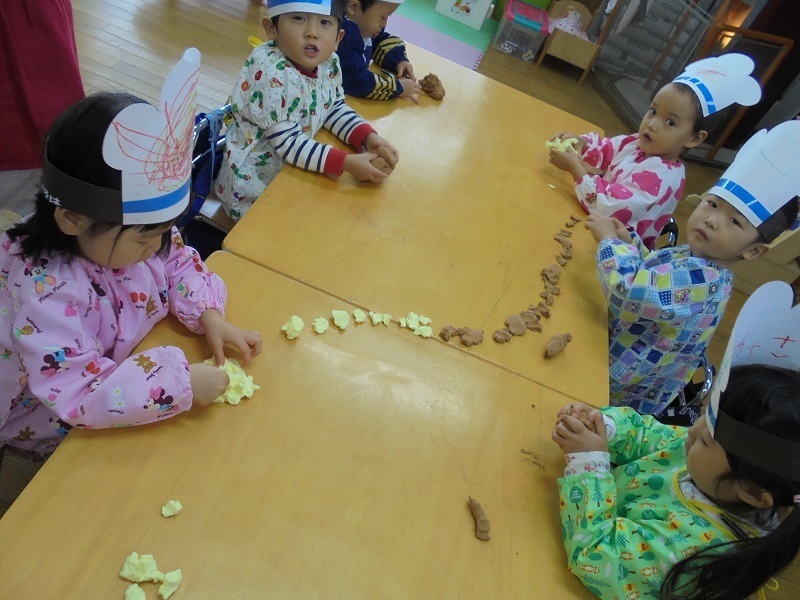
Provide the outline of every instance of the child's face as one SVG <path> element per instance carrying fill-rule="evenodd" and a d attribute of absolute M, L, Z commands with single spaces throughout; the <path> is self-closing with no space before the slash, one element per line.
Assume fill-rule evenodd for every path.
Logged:
<path fill-rule="evenodd" d="M 639 144 L 644 153 L 649 156 L 658 156 L 668 160 L 676 160 L 684 148 L 690 148 L 699 145 L 705 138 L 707 133 L 703 131 L 698 134 L 693 133 L 696 112 L 690 95 L 678 90 L 675 85 L 669 84 L 659 90 L 640 124 L 639 131 Z"/>
<path fill-rule="evenodd" d="M 685 445 L 687 469 L 697 487 L 705 494 L 711 498 L 720 502 L 735 502 L 739 500 L 736 482 L 720 479 L 730 472 L 731 468 L 724 449 L 711 436 L 705 421 L 706 417 L 702 415 L 689 429 Z"/>
<path fill-rule="evenodd" d="M 263 23 L 266 33 L 271 40 L 275 41 L 280 49 L 291 61 L 309 71 L 313 71 L 320 64 L 328 60 L 336 49 L 344 32 L 340 29 L 338 19 L 331 16 L 300 12 L 280 14 L 277 29 L 270 19 L 264 19 Z"/>
<path fill-rule="evenodd" d="M 346 7 L 347 17 L 357 25 L 362 37 L 376 37 L 387 24 L 388 19 L 397 9 L 399 5 L 381 0 L 378 0 L 366 10 L 362 10 L 361 3 L 357 0 L 349 0 Z"/>
<path fill-rule="evenodd" d="M 150 258 L 160 249 L 164 233 L 171 231 L 171 225 L 167 225 L 162 228 L 146 231 L 141 231 L 136 227 L 130 227 L 121 231 L 121 226 L 117 226 L 98 234 L 92 234 L 88 230 L 76 236 L 81 252 L 82 257 L 99 265 L 116 269 L 127 267 Z"/>
<path fill-rule="evenodd" d="M 742 259 L 752 259 L 764 253 L 769 247 L 760 241 L 760 236 L 757 230 L 739 211 L 726 201 L 712 194 L 706 194 L 687 220 L 687 238 L 691 251 L 697 256 L 712 260 L 726 266 Z"/>

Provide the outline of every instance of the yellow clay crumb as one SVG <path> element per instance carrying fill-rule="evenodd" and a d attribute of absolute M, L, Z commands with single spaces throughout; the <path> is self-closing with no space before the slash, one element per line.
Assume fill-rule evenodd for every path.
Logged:
<path fill-rule="evenodd" d="M 281 328 L 286 334 L 287 339 L 291 340 L 294 339 L 300 335 L 304 327 L 304 323 L 300 317 L 294 314 Z"/>
<path fill-rule="evenodd" d="M 170 500 L 162 507 L 161 512 L 164 517 L 169 517 L 174 516 L 180 513 L 183 507 L 180 501 L 176 500 Z"/>
<path fill-rule="evenodd" d="M 318 334 L 322 334 L 326 332 L 329 327 L 329 323 L 327 319 L 322 317 L 317 317 L 312 323 L 312 327 L 314 331 Z"/>
<path fill-rule="evenodd" d="M 545 147 L 548 149 L 554 149 L 560 151 L 566 151 L 570 149 L 575 150 L 574 146 L 578 143 L 578 139 L 574 138 L 570 138 L 562 140 L 558 139 L 552 141 L 548 139 L 545 143 Z"/>
<path fill-rule="evenodd" d="M 220 368 L 228 374 L 229 378 L 229 383 L 224 394 L 215 399 L 214 402 L 219 403 L 227 403 L 233 405 L 239 404 L 242 398 L 252 398 L 253 394 L 261 387 L 253 383 L 252 376 L 246 374 L 246 373 L 236 360 L 227 358 L 225 362 Z M 206 360 L 205 363 L 214 365 L 216 361 L 212 358 Z"/>
<path fill-rule="evenodd" d="M 150 581 L 159 583 L 164 581 L 164 574 L 158 570 L 155 560 L 151 554 L 140 556 L 135 550 L 125 560 L 120 573 L 120 577 L 132 582 L 138 582 Z"/>
<path fill-rule="evenodd" d="M 385 313 L 381 315 L 381 319 L 384 325 L 388 327 L 389 323 L 391 322 L 391 318 L 392 318 L 391 314 L 389 314 Z"/>
<path fill-rule="evenodd" d="M 382 314 L 380 313 L 376 313 L 373 311 L 369 311 L 369 313 L 368 313 L 373 325 L 378 325 L 382 320 Z"/>
<path fill-rule="evenodd" d="M 166 600 L 175 592 L 182 580 L 182 573 L 180 569 L 177 569 L 166 573 L 163 583 L 160 586 L 158 592 L 161 597 Z"/>
<path fill-rule="evenodd" d="M 332 310 L 333 324 L 341 330 L 346 329 L 350 322 L 350 317 L 349 312 L 341 310 Z"/>
<path fill-rule="evenodd" d="M 431 323 L 431 319 L 423 315 L 419 315 L 419 321 L 420 325 L 428 325 Z"/>
<path fill-rule="evenodd" d="M 146 595 L 144 591 L 137 583 L 133 583 L 125 590 L 124 600 L 146 600 Z"/>
<path fill-rule="evenodd" d="M 556 186 L 553 184 L 546 184 L 552 189 L 556 189 Z"/>
<path fill-rule="evenodd" d="M 413 330 L 414 335 L 415 335 L 427 338 L 431 337 L 432 333 L 432 327 L 422 325 Z"/>
<path fill-rule="evenodd" d="M 353 312 L 353 316 L 356 323 L 362 323 L 366 320 L 367 316 L 367 315 L 363 310 L 359 309 L 354 309 Z"/>
<path fill-rule="evenodd" d="M 406 319 L 408 329 L 416 330 L 420 324 L 419 319 L 419 315 L 413 312 L 409 312 Z"/>
<path fill-rule="evenodd" d="M 407 321 L 405 317 L 401 317 L 400 319 L 399 317 L 399 324 L 401 328 L 405 328 L 407 325 Z"/>

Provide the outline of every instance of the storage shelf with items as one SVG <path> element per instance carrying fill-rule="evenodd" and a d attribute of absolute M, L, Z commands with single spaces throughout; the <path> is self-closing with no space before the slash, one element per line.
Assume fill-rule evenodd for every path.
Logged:
<path fill-rule="evenodd" d="M 526 62 L 532 63 L 544 40 L 547 29 L 547 12 L 542 8 L 538 6 L 535 0 L 508 0 L 502 18 L 493 38 L 492 43 L 493 47 L 500 51 L 520 58 Z M 549 4 L 541 1 L 538 4 Z"/>

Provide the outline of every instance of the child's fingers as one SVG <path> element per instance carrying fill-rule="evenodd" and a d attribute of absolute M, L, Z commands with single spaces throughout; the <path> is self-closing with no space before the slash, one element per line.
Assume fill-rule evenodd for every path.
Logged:
<path fill-rule="evenodd" d="M 251 349 L 252 357 L 258 356 L 261 352 L 262 348 L 262 339 L 260 333 L 255 331 L 251 331 L 247 330 L 249 331 L 244 331 L 245 340 L 246 340 Z"/>
<path fill-rule="evenodd" d="M 607 439 L 607 433 L 605 421 L 602 412 L 598 410 L 594 416 L 594 424 L 596 433 L 602 437 L 603 439 Z"/>

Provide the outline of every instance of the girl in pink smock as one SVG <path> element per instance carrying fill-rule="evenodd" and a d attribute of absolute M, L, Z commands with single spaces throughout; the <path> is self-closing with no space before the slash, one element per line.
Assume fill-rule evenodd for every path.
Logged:
<path fill-rule="evenodd" d="M 0 443 L 41 454 L 52 452 L 72 427 L 105 428 L 150 423 L 179 414 L 196 404 L 209 405 L 227 387 L 228 377 L 220 368 L 204 364 L 189 364 L 181 348 L 164 346 L 131 354 L 155 324 L 172 312 L 190 331 L 205 335 L 218 365 L 224 361 L 223 345 L 230 343 L 242 352 L 245 364 L 261 350 L 260 334 L 235 327 L 224 319 L 226 291 L 224 283 L 208 270 L 195 251 L 184 245 L 173 223 L 188 205 L 188 183 L 199 53 L 191 48 L 170 75 L 161 97 L 162 114 L 140 99 L 124 94 L 96 94 L 65 110 L 50 129 L 45 145 L 42 192 L 37 195 L 35 212 L 17 223 L 0 240 L 0 358 Z"/>
<path fill-rule="evenodd" d="M 734 103 L 751 106 L 760 100 L 761 91 L 757 81 L 750 76 L 755 64 L 746 55 L 731 53 L 722 56 L 700 60 L 688 66 L 682 74 L 657 92 L 641 122 L 637 133 L 607 138 L 593 132 L 580 136 L 560 130 L 550 141 L 574 139 L 573 149 L 561 150 L 550 148 L 550 163 L 573 176 L 578 201 L 587 213 L 616 218 L 638 234 L 648 248 L 653 250 L 656 240 L 682 196 L 685 182 L 685 168 L 678 156 L 686 149 L 696 147 L 705 140 L 711 127 L 708 117 L 715 114 Z"/>

